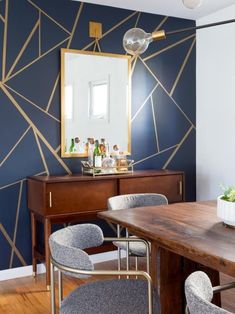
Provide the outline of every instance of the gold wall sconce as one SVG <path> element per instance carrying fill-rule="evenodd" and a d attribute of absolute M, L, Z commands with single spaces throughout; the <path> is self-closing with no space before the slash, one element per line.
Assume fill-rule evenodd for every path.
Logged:
<path fill-rule="evenodd" d="M 89 37 L 93 38 L 98 39 L 102 37 L 102 23 L 98 23 L 93 21 L 90 21 L 89 24 Z"/>

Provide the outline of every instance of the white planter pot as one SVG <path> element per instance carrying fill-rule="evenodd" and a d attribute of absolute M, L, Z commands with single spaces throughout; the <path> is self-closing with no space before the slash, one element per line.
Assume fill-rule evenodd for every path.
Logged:
<path fill-rule="evenodd" d="M 221 199 L 221 197 L 220 195 L 217 199 L 217 216 L 222 219 L 225 224 L 235 227 L 235 202 L 229 202 Z"/>

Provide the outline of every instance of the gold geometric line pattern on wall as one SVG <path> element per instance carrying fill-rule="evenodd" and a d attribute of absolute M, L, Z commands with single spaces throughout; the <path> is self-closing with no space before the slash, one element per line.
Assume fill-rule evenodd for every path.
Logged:
<path fill-rule="evenodd" d="M 191 126 L 184 136 L 181 141 L 177 146 L 176 148 L 171 155 L 164 165 L 163 168 L 164 169 L 166 169 L 169 164 L 172 160 L 176 154 L 177 152 L 185 141 L 193 129 L 195 127 Z"/>
<path fill-rule="evenodd" d="M 150 98 L 151 100 L 152 114 L 153 116 L 154 130 L 156 138 L 157 150 L 159 152 L 160 152 L 159 143 L 159 139 L 158 135 L 157 126 L 155 114 L 153 100 L 152 94 Z"/>
<path fill-rule="evenodd" d="M 99 40 L 95 39 L 95 44 L 94 45 L 93 52 L 95 52 L 97 47 L 97 43 L 98 41 Z"/>
<path fill-rule="evenodd" d="M 176 88 L 182 74 L 184 69 L 191 54 L 192 50 L 194 47 L 196 42 L 196 38 L 195 37 L 190 47 L 184 60 L 177 76 L 175 81 L 169 94 L 171 95 L 169 96 L 172 96 L 174 92 L 175 88 Z"/>
<path fill-rule="evenodd" d="M 154 90 L 152 90 L 143 103 L 139 108 L 135 115 L 133 116 L 132 121 L 133 122 L 135 118 L 136 118 L 143 108 L 144 106 L 147 102 L 150 97 L 151 101 L 152 111 L 154 125 L 155 137 L 156 135 L 157 148 L 158 152 L 160 152 L 158 135 L 157 132 L 156 120 L 154 112 L 153 100 L 152 97 L 153 93 L 158 85 L 160 85 L 171 99 L 172 99 L 174 103 L 177 107 L 183 114 L 188 121 L 189 121 L 191 125 L 190 129 L 186 133 L 180 143 L 176 145 L 176 148 L 165 164 L 164 163 L 163 169 L 166 169 L 170 162 L 173 158 L 191 131 L 191 128 L 195 128 L 194 124 L 191 121 L 181 108 L 179 106 L 173 98 L 172 95 L 179 81 L 194 46 L 196 41 L 196 38 L 194 38 L 193 42 L 191 45 L 183 62 L 178 73 L 175 81 L 172 88 L 172 93 L 169 93 L 162 83 L 159 80 L 156 76 L 147 65 L 144 60 L 148 59 L 147 58 L 143 59 L 140 57 L 139 58 L 153 77 L 155 78 L 158 83 L 155 87 Z M 181 40 L 176 43 L 165 48 L 157 53 L 155 53 L 155 55 L 172 48 L 181 43 L 195 36 L 196 35 L 191 35 Z M 140 161 L 135 162 L 135 164 L 137 164 L 148 159 L 149 157 L 148 155 L 147 157 L 143 159 Z M 150 156 L 150 158 L 151 158 L 157 155 L 155 154 Z"/>
<path fill-rule="evenodd" d="M 38 19 L 33 28 L 31 32 L 25 42 L 17 56 L 10 69 L 6 76 L 6 79 L 8 79 L 14 69 L 24 52 L 28 45 L 34 34 L 38 28 L 39 26 L 40 20 Z"/>
<path fill-rule="evenodd" d="M 0 21 L 1 19 L 4 24 L 5 22 L 5 20 L 1 14 L 0 15 Z"/>
<path fill-rule="evenodd" d="M 154 30 L 154 31 L 158 31 L 168 19 L 168 16 L 165 16 L 159 24 Z"/>
<path fill-rule="evenodd" d="M 3 79 L 3 83 L 7 82 L 8 81 L 14 77 L 19 74 L 26 69 L 32 65 L 36 62 L 43 58 L 48 54 L 60 46 L 70 38 L 68 37 L 66 38 L 57 44 L 53 47 L 48 50 L 48 51 L 44 53 L 40 56 L 32 61 L 28 64 L 23 67 L 9 77 L 8 79 L 4 80 Z"/>
<path fill-rule="evenodd" d="M 20 207 L 22 196 L 23 182 L 25 181 L 21 180 L 20 185 L 19 193 L 18 198 L 17 208 L 16 212 L 15 223 L 13 239 L 13 243 L 15 247 L 16 245 L 16 238 L 18 225 L 19 215 Z M 12 247 L 10 260 L 9 267 L 10 268 L 12 268 L 14 253 L 14 251 Z"/>
<path fill-rule="evenodd" d="M 138 57 L 136 56 L 137 57 L 133 57 L 135 58 L 131 60 L 131 75 L 132 77 L 137 61 Z"/>
<path fill-rule="evenodd" d="M 144 58 L 143 59 L 144 62 L 148 61 L 148 60 L 157 56 L 164 52 L 168 51 L 168 50 L 173 48 L 181 44 L 194 37 L 195 37 L 195 34 L 193 34 L 191 35 L 186 37 L 176 42 L 175 43 L 168 46 L 148 56 Z"/>
<path fill-rule="evenodd" d="M 99 52 L 103 52 L 101 50 L 100 44 L 98 39 L 96 39 L 97 47 Z"/>
<path fill-rule="evenodd" d="M 81 13 L 84 5 L 84 3 L 81 3 L 76 16 L 72 31 L 70 37 L 67 47 L 68 48 L 70 48 L 71 43 L 76 29 Z"/>
<path fill-rule="evenodd" d="M 27 264 L 24 259 L 20 252 L 15 245 L 11 239 L 9 235 L 6 230 L 2 224 L 1 222 L 0 225 L 0 230 L 10 246 L 21 262 L 23 266 L 26 266 Z"/>
<path fill-rule="evenodd" d="M 51 95 L 50 95 L 48 103 L 45 112 L 46 110 L 47 114 L 50 108 L 51 103 L 55 93 L 60 77 L 60 72 L 57 76 L 57 79 L 56 77 L 55 83 L 53 87 Z"/>
<path fill-rule="evenodd" d="M 174 145 L 170 147 L 164 149 L 151 155 L 137 161 L 132 164 L 135 165 L 136 165 L 145 161 L 149 159 L 159 155 L 168 151 L 176 147 L 178 147 L 178 144 Z"/>
<path fill-rule="evenodd" d="M 150 97 L 152 104 L 152 108 L 153 120 L 156 124 L 155 118 L 153 104 L 152 97 L 153 93 L 158 86 L 160 85 L 165 91 L 184 115 L 186 118 L 191 124 L 191 126 L 182 139 L 180 143 L 175 146 L 176 147 L 176 148 L 171 155 L 164 165 L 162 169 L 166 169 L 169 164 L 175 155 L 186 139 L 190 133 L 193 128 L 195 128 L 195 127 L 191 121 L 189 120 L 187 116 L 183 111 L 178 105 L 171 95 L 167 92 L 166 88 L 163 85 L 153 73 L 150 69 L 141 58 L 140 56 L 139 58 L 146 66 L 148 70 L 154 77 L 158 83 L 150 93 L 147 97 L 144 102 L 140 107 L 133 118 L 132 117 L 132 122 L 136 117 L 142 109 Z M 185 63 L 184 61 L 181 67 L 177 76 L 177 78 L 181 75 L 183 71 L 182 67 L 184 68 L 188 60 L 190 54 L 195 43 L 196 37 L 188 52 L 186 58 L 185 57 L 186 61 Z M 174 146 L 166 149 L 162 151 L 159 150 L 159 145 L 158 147 L 158 153 L 154 154 L 136 162 L 133 164 L 135 165 L 148 159 L 156 156 L 160 153 L 164 152 L 174 147 Z M 158 142 L 158 137 L 156 136 L 157 144 Z M 179 80 L 179 78 L 175 86 L 175 88 L 177 84 Z M 155 129 L 155 132 L 157 132 L 157 129 Z"/>
<path fill-rule="evenodd" d="M 3 44 L 2 62 L 2 81 L 3 81 L 5 77 L 6 65 L 7 42 L 7 38 L 8 20 L 8 16 L 9 0 L 6 0 L 5 5 L 5 18 L 4 27 Z"/>
<path fill-rule="evenodd" d="M 139 12 L 135 23 L 134 28 L 138 28 L 137 27 L 141 14 L 141 12 Z"/>
<path fill-rule="evenodd" d="M 18 184 L 22 181 L 26 181 L 26 177 L 25 179 L 19 180 L 11 183 L 1 187 L 0 186 L 0 190 L 3 190 Z"/>
<path fill-rule="evenodd" d="M 57 155 L 55 151 L 46 139 L 39 130 L 34 124 L 28 116 L 20 106 L 14 98 L 4 86 L 2 86 L 2 89 L 6 95 L 12 103 L 18 110 L 24 118 L 36 133 L 38 136 L 44 143 L 51 152 L 61 165 L 68 174 L 72 174 L 69 168 L 68 167 L 61 158 Z"/>
<path fill-rule="evenodd" d="M 120 26 L 126 22 L 135 15 L 138 14 L 138 11 L 136 11 L 134 12 L 122 20 L 111 28 L 104 33 L 99 39 L 100 40 L 102 39 L 114 30 L 118 28 Z M 82 50 L 86 50 L 92 46 L 94 43 L 95 45 L 95 40 L 93 40 L 93 41 L 81 49 Z"/>
<path fill-rule="evenodd" d="M 4 0 L 9 6 L 5 6 L 6 16 L 0 16 L 0 23 L 3 30 L 2 43 L 4 39 L 5 59 L 3 65 L 8 73 L 4 73 L 2 83 L 0 77 L 0 87 L 1 91 L 0 96 L 6 95 L 10 101 L 9 106 L 13 105 L 28 124 L 22 131 L 27 128 L 26 133 L 31 130 L 27 137 L 27 142 L 36 146 L 36 159 L 38 163 L 37 170 L 33 165 L 26 175 L 34 175 L 55 174 L 57 170 L 60 171 L 59 163 L 67 173 L 72 173 L 70 171 L 78 168 L 69 158 L 65 163 L 59 156 L 60 151 L 58 125 L 53 120 L 60 123 L 59 110 L 59 90 L 58 86 L 60 81 L 59 56 L 59 46 L 75 49 L 87 50 L 88 49 L 92 50 L 94 45 L 95 51 L 99 51 L 119 53 L 114 51 L 116 46 L 122 51 L 121 40 L 122 42 L 122 32 L 132 27 L 145 27 L 153 30 L 157 30 L 167 23 L 166 28 L 173 27 L 174 23 L 177 25 L 178 21 L 174 22 L 174 18 L 169 18 L 169 26 L 168 23 L 168 17 L 159 17 L 151 20 L 147 14 L 138 12 L 120 10 L 120 16 L 118 9 L 102 7 L 97 6 L 97 12 L 94 12 L 94 16 L 101 17 L 105 32 L 100 39 L 92 40 L 86 34 L 86 25 L 88 24 L 86 14 L 92 17 L 93 12 L 96 8 L 89 4 L 72 2 L 71 8 L 65 10 L 63 15 L 60 10 L 63 6 L 57 10 L 52 8 L 50 3 L 47 10 L 47 1 L 41 0 Z M 135 153 L 135 139 L 133 142 L 133 157 L 136 161 L 135 164 L 137 169 L 145 169 L 156 162 L 157 167 L 167 166 L 171 163 L 171 167 L 176 167 L 178 162 L 176 155 L 184 151 L 179 149 L 190 135 L 189 141 L 185 143 L 187 149 L 192 145 L 191 138 L 191 132 L 195 127 L 190 120 L 194 118 L 194 112 L 189 111 L 186 102 L 181 99 L 181 81 L 185 85 L 185 76 L 191 69 L 186 67 L 187 61 L 194 65 L 194 60 L 190 56 L 195 46 L 191 45 L 191 51 L 185 48 L 192 44 L 190 39 L 195 35 L 187 37 L 158 51 L 156 57 L 162 58 L 163 53 L 185 42 L 182 46 L 183 56 L 184 60 L 179 62 L 180 71 L 176 70 L 170 72 L 173 76 L 172 83 L 169 88 L 169 82 L 162 84 L 160 80 L 164 81 L 165 77 L 157 68 L 152 71 L 145 61 L 135 57 L 132 58 L 131 75 L 133 75 L 133 80 L 138 80 L 138 74 L 143 75 L 142 79 L 145 86 L 140 94 L 140 99 L 133 94 L 135 114 L 132 118 L 133 126 L 133 136 L 138 128 L 143 126 L 143 140 L 149 141 L 149 147 L 145 149 L 139 155 Z M 18 203 L 16 213 L 13 214 L 14 222 L 15 226 L 13 235 L 13 225 L 10 233 L 8 229 L 7 221 L 2 222 L 0 228 L 12 249 L 8 257 L 7 266 L 13 267 L 19 262 L 14 257 L 21 255 L 23 259 L 19 258 L 21 264 L 26 265 L 25 261 L 30 262 L 27 250 L 19 244 L 18 239 L 21 235 L 20 225 L 22 202 L 25 184 L 26 179 L 22 174 L 18 181 L 19 176 L 13 176 L 11 180 L 2 181 L 1 191 L 5 189 L 7 190 L 0 193 L 9 193 L 8 188 L 20 183 L 21 189 L 20 193 L 16 192 L 16 202 L 18 197 Z M 6 61 L 11 53 L 10 51 L 12 38 L 12 25 L 7 24 L 13 20 L 7 18 L 14 16 L 14 9 L 10 1 L 22 1 L 26 5 L 26 9 L 32 11 L 34 20 L 30 27 L 23 26 L 21 32 L 27 31 L 27 34 L 21 34 L 23 39 L 16 51 L 17 55 L 11 63 L 12 64 L 6 66 Z M 48 76 L 48 88 L 43 96 L 32 91 L 28 92 L 24 84 L 32 77 L 31 66 L 35 65 L 32 69 L 33 74 L 38 66 L 37 61 L 42 65 L 42 73 L 44 73 L 46 66 L 50 64 L 45 64 L 47 59 L 52 60 L 52 71 L 50 76 Z M 166 113 L 173 116 L 173 124 L 176 116 L 176 128 L 178 124 L 181 129 L 175 137 L 171 135 L 165 137 L 165 130 L 161 118 L 169 120 L 167 116 L 161 115 L 161 91 L 160 86 L 164 91 L 162 101 L 167 106 L 169 100 L 167 96 L 173 101 L 173 105 L 168 107 Z M 108 18 L 107 25 L 102 9 L 113 14 L 114 19 Z M 6 152 L 7 157 L 3 156 L 5 160 L 15 153 L 14 149 L 11 146 L 11 152 Z M 13 141 L 16 142 L 15 147 L 21 142 L 26 134 L 20 139 L 14 137 Z M 174 103 L 183 115 L 183 119 L 174 108 Z M 20 76 L 11 82 L 9 81 L 22 73 L 22 82 Z M 13 249 L 16 243 L 22 252 L 22 255 L 17 248 Z M 189 113 L 189 117 L 184 113 L 183 108 Z M 67 13 L 71 18 L 69 20 L 65 18 Z M 18 191 L 18 185 L 11 188 Z M 31 105 L 41 111 L 30 108 Z M 58 60 L 53 56 L 53 54 L 58 55 Z M 3 55 L 0 51 L 0 58 L 3 59 Z M 35 88 L 35 82 L 32 82 L 32 87 Z M 117 45 L 117 37 L 121 41 Z M 177 52 L 181 50 L 181 47 L 177 47 Z M 49 0 L 57 4 L 56 0 Z M 47 25 L 51 30 L 47 32 Z M 4 173 L 7 168 L 2 167 Z M 53 127 L 50 130 L 50 121 Z M 138 129 L 138 131 L 141 135 L 142 130 Z M 177 102 L 172 96 L 177 97 Z M 141 62 L 145 65 L 144 70 Z M 153 74 L 156 69 L 157 75 Z M 41 104 L 38 99 L 43 100 Z M 54 120 L 47 119 L 48 116 Z M 61 43 L 56 43 L 57 39 Z M 185 118 L 190 124 L 185 122 Z M 60 0 L 57 5 L 60 6 Z M 13 11 L 8 13 L 9 9 Z M 55 31 L 55 37 L 52 36 Z M 45 47 L 48 51 L 43 50 Z M 150 120 L 151 124 L 147 125 Z M 6 229 L 9 234 L 5 233 Z M 190 42 L 186 42 L 189 38 Z M 168 86 L 167 90 L 164 86 Z M 5 95 L 2 95 L 2 90 Z M 22 60 L 22 67 L 20 64 Z M 44 108 L 42 109 L 39 104 Z M 16 182 L 10 182 L 16 180 Z"/>
<path fill-rule="evenodd" d="M 21 98 L 25 100 L 32 105 L 45 114 L 59 123 L 60 123 L 60 120 L 55 117 L 39 106 L 37 105 L 33 102 L 15 90 L 6 84 L 4 83 L 3 85 L 6 87 Z"/>
<path fill-rule="evenodd" d="M 193 127 L 196 128 L 192 121 L 190 119 L 187 115 L 181 108 L 175 100 L 169 93 L 162 83 L 160 81 L 156 76 L 151 70 L 148 66 L 143 60 L 140 56 L 139 58 L 151 74 L 156 80 L 158 83 L 169 97 L 174 103 L 179 110 L 184 116 Z"/>
<path fill-rule="evenodd" d="M 131 121 L 132 123 L 141 111 L 145 105 L 156 89 L 159 85 L 159 83 L 157 83 L 154 87 L 150 93 L 146 98 L 135 114 L 132 118 Z"/>
<path fill-rule="evenodd" d="M 55 150 L 55 151 L 58 155 L 59 150 L 61 149 L 61 145 L 59 145 Z"/>
<path fill-rule="evenodd" d="M 49 171 L 46 161 L 45 157 L 42 150 L 38 137 L 35 131 L 36 130 L 33 130 L 35 138 L 40 154 L 45 170 L 48 176 L 50 174 Z"/>
<path fill-rule="evenodd" d="M 0 190 L 3 190 L 13 186 L 20 183 L 22 180 L 23 182 L 27 180 L 27 178 L 25 178 L 21 180 L 18 180 L 9 184 L 5 185 L 0 187 Z M 43 175 L 47 172 L 45 171 L 42 172 L 33 174 L 33 176 L 38 176 Z"/>
<path fill-rule="evenodd" d="M 10 150 L 8 153 L 0 163 L 0 168 L 5 162 L 11 155 L 15 149 L 23 139 L 28 132 L 31 128 L 31 126 L 29 126 L 24 132 L 17 142 L 14 145 Z"/>
<path fill-rule="evenodd" d="M 67 45 L 67 49 L 70 48 L 71 43 L 77 26 L 83 7 L 83 5 L 85 4 L 81 3 L 76 16 L 72 31 Z M 51 103 L 53 98 L 59 81 L 60 76 L 60 72 L 57 77 L 48 102 L 46 109 L 47 113 L 49 111 Z"/>
<path fill-rule="evenodd" d="M 38 43 L 38 48 L 39 50 L 38 55 L 41 56 L 41 11 L 39 11 L 39 34 L 38 38 L 39 42 Z"/>
<path fill-rule="evenodd" d="M 132 13 L 128 16 L 119 22 L 111 28 L 104 33 L 100 39 L 102 39 L 114 30 L 126 22 L 131 18 L 139 13 L 140 12 L 136 11 Z"/>
<path fill-rule="evenodd" d="M 63 30 L 69 34 L 69 35 L 71 34 L 70 31 L 69 31 L 57 21 L 49 15 L 43 10 L 32 1 L 31 0 L 27 0 L 31 5 L 41 12 L 41 14 L 45 15 L 47 17 L 51 20 L 58 26 Z"/>

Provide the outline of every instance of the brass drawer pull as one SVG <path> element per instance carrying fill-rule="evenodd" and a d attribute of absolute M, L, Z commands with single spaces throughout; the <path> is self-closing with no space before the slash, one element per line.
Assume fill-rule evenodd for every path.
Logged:
<path fill-rule="evenodd" d="M 182 195 L 183 191 L 183 186 L 182 181 L 179 181 L 179 194 Z"/>
<path fill-rule="evenodd" d="M 52 208 L 52 192 L 49 192 L 49 207 Z"/>

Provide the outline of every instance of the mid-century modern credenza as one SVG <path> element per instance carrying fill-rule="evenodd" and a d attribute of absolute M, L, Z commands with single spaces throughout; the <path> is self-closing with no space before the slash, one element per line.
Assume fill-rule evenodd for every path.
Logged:
<path fill-rule="evenodd" d="M 160 193 L 165 195 L 168 199 L 169 203 L 180 202 L 184 201 L 184 174 L 182 171 L 156 170 L 144 170 L 142 171 L 135 171 L 131 174 L 113 175 L 109 175 L 93 177 L 80 174 L 76 175 L 52 176 L 37 176 L 28 178 L 28 206 L 31 216 L 32 240 L 32 249 L 33 271 L 36 276 L 36 260 L 45 261 L 46 267 L 46 282 L 48 290 L 50 285 L 50 255 L 48 241 L 51 231 L 52 224 L 57 223 L 80 222 L 97 219 L 97 213 L 107 209 L 107 199 L 115 195 L 137 193 Z M 36 236 L 37 221 L 41 221 L 44 226 L 44 239 L 45 253 L 43 254 L 38 252 Z M 107 247 L 103 247 L 103 251 L 108 249 Z M 97 250 L 92 253 L 102 252 Z"/>

